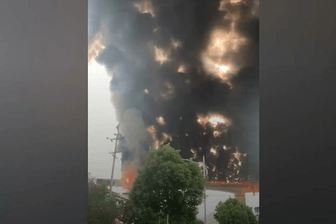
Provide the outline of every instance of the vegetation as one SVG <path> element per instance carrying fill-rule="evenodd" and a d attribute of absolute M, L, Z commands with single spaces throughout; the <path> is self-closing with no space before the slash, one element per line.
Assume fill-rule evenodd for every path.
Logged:
<path fill-rule="evenodd" d="M 121 209 L 117 206 L 116 200 L 111 197 L 108 189 L 106 185 L 96 185 L 92 182 L 89 182 L 88 188 L 87 215 L 88 224 L 116 224 L 115 220 L 120 214 Z"/>
<path fill-rule="evenodd" d="M 219 223 L 220 224 L 236 224 L 240 223 L 247 224 L 256 224 L 258 223 L 256 218 L 253 213 L 251 208 L 236 200 L 236 199 L 231 198 L 223 202 L 225 203 L 221 202 L 216 206 L 214 217 Z"/>
<path fill-rule="evenodd" d="M 144 167 L 139 170 L 137 177 L 134 183 L 132 191 L 130 195 L 131 202 L 128 206 L 132 207 L 127 219 L 128 223 L 149 224 L 167 223 L 167 215 L 171 224 L 191 224 L 200 223 L 196 217 L 198 212 L 197 207 L 202 201 L 205 181 L 200 168 L 197 163 L 183 161 L 178 151 L 174 149 L 168 144 L 156 150 L 151 149 L 147 157 Z"/>

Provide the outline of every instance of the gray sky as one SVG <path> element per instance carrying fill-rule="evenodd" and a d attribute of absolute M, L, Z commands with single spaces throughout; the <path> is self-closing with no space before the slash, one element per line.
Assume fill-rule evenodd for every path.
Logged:
<path fill-rule="evenodd" d="M 111 93 L 109 89 L 109 84 L 112 78 L 107 73 L 105 67 L 95 62 L 88 66 L 88 171 L 94 176 L 98 178 L 111 178 L 112 160 L 112 156 L 107 152 L 114 150 L 114 144 L 105 138 L 107 137 L 113 137 L 116 132 L 117 120 L 116 122 L 115 110 L 111 102 Z M 121 177 L 121 167 L 120 154 L 116 160 L 114 176 L 115 179 Z"/>

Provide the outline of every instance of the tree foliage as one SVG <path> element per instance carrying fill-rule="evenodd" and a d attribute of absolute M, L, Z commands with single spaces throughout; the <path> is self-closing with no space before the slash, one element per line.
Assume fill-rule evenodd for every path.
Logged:
<path fill-rule="evenodd" d="M 178 151 L 174 149 L 168 144 L 156 150 L 150 148 L 150 150 L 143 168 L 139 170 L 130 195 L 133 205 L 133 213 L 131 222 L 139 224 L 163 223 L 167 223 L 167 215 L 169 215 L 169 223 L 183 224 L 196 223 L 196 216 L 198 212 L 197 207 L 202 201 L 204 186 L 205 188 L 205 181 L 200 168 L 197 163 L 183 161 Z"/>
<path fill-rule="evenodd" d="M 90 181 L 88 187 L 87 216 L 88 224 L 114 224 L 116 219 L 120 215 L 120 210 L 117 205 L 116 200 L 110 196 L 110 193 L 106 185 L 97 185 Z"/>
<path fill-rule="evenodd" d="M 239 202 L 235 199 L 231 198 L 223 202 L 219 202 L 219 203 L 216 207 L 214 217 L 219 223 L 220 224 L 256 224 L 258 223 L 256 218 L 253 213 L 251 208 L 245 205 L 241 202 Z"/>

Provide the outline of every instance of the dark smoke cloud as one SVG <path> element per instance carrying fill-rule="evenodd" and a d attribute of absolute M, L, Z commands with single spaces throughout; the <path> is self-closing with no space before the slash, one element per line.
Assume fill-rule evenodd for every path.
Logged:
<path fill-rule="evenodd" d="M 195 160 L 202 161 L 202 156 L 206 156 L 207 163 L 210 168 L 209 176 L 224 180 L 234 172 L 229 167 L 232 152 L 238 147 L 239 151 L 249 154 L 242 161 L 240 176 L 245 178 L 249 175 L 258 180 L 259 135 L 258 85 L 259 31 L 259 19 L 251 13 L 255 6 L 252 1 L 248 0 L 234 8 L 241 14 L 236 26 L 237 32 L 248 40 L 247 44 L 242 47 L 237 53 L 232 52 L 226 56 L 236 63 L 241 68 L 231 81 L 233 88 L 206 73 L 202 66 L 200 55 L 205 49 L 212 30 L 216 27 L 226 30 L 230 30 L 230 20 L 223 19 L 228 12 L 218 10 L 221 1 L 215 0 L 152 0 L 155 14 L 154 18 L 149 14 L 141 14 L 134 7 L 134 3 L 139 1 L 105 0 L 89 1 L 90 40 L 98 31 L 102 33 L 107 48 L 99 55 L 98 62 L 104 64 L 113 77 L 111 84 L 112 100 L 115 106 L 123 134 L 127 136 L 127 142 L 120 141 L 121 146 L 124 150 L 123 161 L 137 161 L 141 167 L 149 147 L 154 143 L 144 128 L 154 125 L 157 131 L 156 136 L 161 142 L 163 132 L 172 137 L 171 146 L 181 150 L 182 157 L 187 158 L 194 157 L 190 149 L 194 149 L 197 153 Z M 229 129 L 227 133 L 218 138 L 213 138 L 211 126 L 207 126 L 206 130 L 197 123 L 197 114 L 205 114 L 209 112 L 220 113 L 231 120 L 233 124 Z M 182 49 L 172 50 L 169 62 L 161 65 L 154 60 L 154 45 L 164 49 L 171 48 L 172 37 L 182 42 Z M 212 145 L 222 149 L 225 146 L 233 148 L 228 150 L 218 150 L 217 156 L 210 154 Z M 182 63 L 188 66 L 187 74 L 178 73 L 177 68 Z M 164 117 L 166 125 L 158 125 L 155 119 L 160 116 Z M 167 82 L 173 86 L 173 91 L 167 87 Z M 144 89 L 148 89 L 148 94 L 144 94 Z M 213 166 L 217 168 L 212 171 Z M 157 28 L 156 32 L 152 31 Z"/>

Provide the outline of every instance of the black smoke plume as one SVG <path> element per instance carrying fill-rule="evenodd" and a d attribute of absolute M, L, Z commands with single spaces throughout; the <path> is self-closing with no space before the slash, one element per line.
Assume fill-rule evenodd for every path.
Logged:
<path fill-rule="evenodd" d="M 246 0 L 234 5 L 229 1 L 209 0 L 155 0 L 151 1 L 154 16 L 149 13 L 140 13 L 133 5 L 144 1 L 102 0 L 97 1 L 89 0 L 89 39 L 93 38 L 96 33 L 101 32 L 106 46 L 105 50 L 100 54 L 96 61 L 105 65 L 113 77 L 111 83 L 112 101 L 116 108 L 118 119 L 121 123 L 121 129 L 127 140 L 120 145 L 124 148 L 123 161 L 135 161 L 141 166 L 148 150 L 153 144 L 153 139 L 145 129 L 153 125 L 156 130 L 156 139 L 162 143 L 171 142 L 172 147 L 180 149 L 182 157 L 189 158 L 194 156 L 190 149 L 196 150 L 195 161 L 202 161 L 202 156 L 206 156 L 207 165 L 210 167 L 209 176 L 218 180 L 226 180 L 230 177 L 244 180 L 251 176 L 253 180 L 258 180 L 259 150 L 259 107 L 258 103 L 259 63 L 259 23 L 257 2 Z M 208 74 L 202 65 L 201 54 L 206 49 L 212 30 L 216 27 L 230 32 L 232 19 L 223 19 L 233 11 L 238 17 L 235 28 L 239 35 L 248 41 L 236 52 L 230 52 L 224 56 L 240 66 L 232 78 L 230 85 Z M 197 114 L 206 114 L 210 112 L 221 114 L 229 119 L 233 125 L 220 137 L 214 138 L 212 127 L 208 125 L 205 130 L 197 121 Z M 231 154 L 237 151 L 248 154 L 242 158 L 242 167 L 238 175 L 230 165 Z M 169 61 L 163 64 L 155 62 L 154 46 L 164 49 L 170 49 Z M 181 47 L 176 49 L 172 48 L 172 39 L 182 42 Z M 178 73 L 178 67 L 182 64 L 186 65 L 186 73 Z M 156 118 L 162 116 L 166 125 L 158 124 Z M 210 151 L 212 147 L 216 148 L 218 154 L 214 155 Z M 169 135 L 172 139 L 164 139 L 163 133 Z M 226 10 L 219 10 L 223 2 Z"/>

